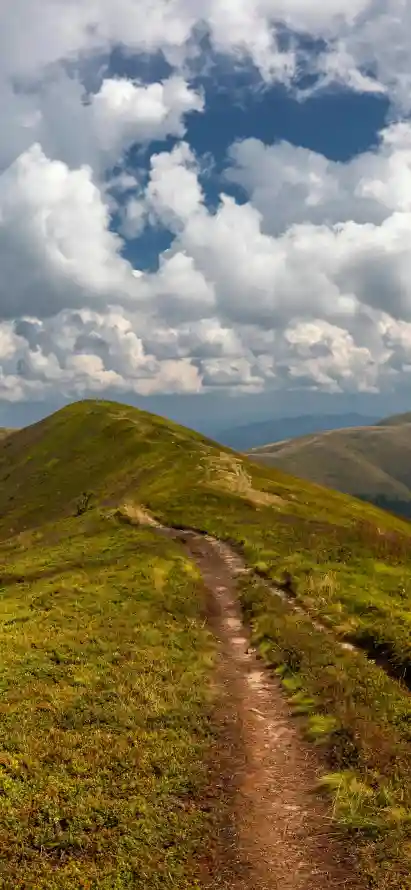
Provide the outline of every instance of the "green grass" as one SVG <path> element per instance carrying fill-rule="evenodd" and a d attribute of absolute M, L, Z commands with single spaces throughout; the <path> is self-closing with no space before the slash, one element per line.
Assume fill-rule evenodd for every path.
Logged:
<path fill-rule="evenodd" d="M 307 738 L 326 749 L 332 771 L 320 783 L 333 796 L 334 817 L 344 829 L 359 855 L 365 886 L 385 890 L 406 890 L 411 872 L 411 701 L 398 685 L 361 653 L 345 652 L 336 648 L 334 641 L 312 627 L 309 619 L 293 611 L 291 605 L 272 595 L 265 585 L 249 579 L 241 585 L 241 600 L 245 615 L 251 627 L 252 641 L 265 661 L 280 677 L 295 714 L 304 715 Z"/>
<path fill-rule="evenodd" d="M 214 644 L 204 621 L 204 603 L 197 573 L 175 545 L 150 531 L 120 526 L 113 520 L 92 514 L 79 520 L 66 520 L 21 539 L 4 543 L 0 551 L 0 885 L 6 890 L 78 890 L 84 888 L 111 890 L 200 887 L 200 854 L 206 837 L 211 841 L 212 825 L 201 803 L 207 780 L 206 763 L 214 737 L 210 684 L 215 656 Z"/>
<path fill-rule="evenodd" d="M 90 503 L 108 507 L 126 502 L 143 505 L 165 523 L 202 528 L 241 547 L 249 563 L 261 570 L 274 581 L 288 570 L 296 580 L 298 597 L 308 611 L 333 628 L 338 635 L 355 641 L 384 658 L 399 676 L 411 672 L 410 617 L 411 611 L 411 525 L 361 502 L 274 471 L 267 471 L 181 427 L 137 410 L 107 402 L 84 402 L 68 407 L 39 424 L 14 434 L 0 444 L 0 536 L 6 537 L 63 515 L 74 516 L 84 490 L 94 494 Z M 231 464 L 242 472 L 245 479 L 232 471 Z"/>
<path fill-rule="evenodd" d="M 243 548 L 248 562 L 258 568 L 272 581 L 281 580 L 283 571 L 288 570 L 294 578 L 297 592 L 297 600 L 313 617 L 318 618 L 341 638 L 355 643 L 386 662 L 388 669 L 396 675 L 411 682 L 411 552 L 409 536 L 411 529 L 398 530 L 382 528 L 381 534 L 373 523 L 359 520 L 350 526 L 319 522 L 310 517 L 306 519 L 287 516 L 284 521 L 279 520 L 270 528 L 267 521 L 266 528 L 249 524 L 244 537 Z"/>
<path fill-rule="evenodd" d="M 64 733 L 74 733 L 70 752 L 100 726 L 101 761 L 102 789 L 97 769 L 90 794 L 85 780 L 71 810 L 74 820 L 98 798 L 110 800 L 114 785 L 104 788 L 116 739 L 124 755 L 124 732 L 131 732 L 128 708 L 142 741 L 140 764 L 147 763 L 144 751 L 159 751 L 159 726 L 164 762 L 177 763 L 178 782 L 204 767 L 212 645 L 205 629 L 198 624 L 198 583 L 177 550 L 151 533 L 115 523 L 115 508 L 143 508 L 166 524 L 200 529 L 232 543 L 256 569 L 273 581 L 290 571 L 307 617 L 298 617 L 264 588 L 252 584 L 243 594 L 243 604 L 259 644 L 271 664 L 285 668 L 295 711 L 306 716 L 308 736 L 330 750 L 336 817 L 360 846 L 366 879 L 379 890 L 406 890 L 410 867 L 411 713 L 409 691 L 361 654 L 342 653 L 335 640 L 349 638 L 379 657 L 389 672 L 411 679 L 411 525 L 368 504 L 272 470 L 267 470 L 176 425 L 131 408 L 105 402 L 82 402 L 61 411 L 39 424 L 13 434 L 0 445 L 0 577 L 4 585 L 1 651 L 5 661 L 0 677 L 0 710 L 4 706 L 4 746 L 23 731 L 24 743 L 42 733 L 43 754 L 34 763 L 48 763 L 44 750 L 58 750 Z M 170 807 L 161 776 L 147 786 L 148 813 L 135 824 L 146 827 L 124 852 L 125 825 L 134 826 L 131 804 L 123 801 L 125 816 L 121 822 L 117 797 L 114 809 L 120 826 L 108 828 L 90 815 L 92 829 L 79 826 L 80 850 L 58 860 L 59 866 L 41 843 L 32 848 L 37 829 L 26 830 L 23 813 L 36 811 L 64 762 L 60 755 L 49 782 L 47 768 L 39 795 L 12 812 L 9 833 L 0 838 L 5 868 L 11 868 L 15 887 L 23 841 L 11 842 L 20 824 L 27 843 L 24 862 L 46 870 L 28 887 L 75 888 L 78 877 L 64 874 L 82 855 L 90 872 L 90 887 L 153 886 L 158 867 L 175 869 L 158 886 L 189 888 L 188 862 L 195 858 L 197 832 L 204 831 L 201 810 Z M 117 638 L 125 632 L 131 668 L 124 671 L 110 653 L 122 650 Z M 45 710 L 26 706 L 28 675 L 36 690 Z M 66 651 L 89 652 L 87 666 L 74 667 Z M 75 516 L 83 492 L 92 492 L 91 511 Z M 329 637 L 314 630 L 309 616 L 318 618 L 331 629 Z M 160 839 L 164 830 L 175 837 L 167 855 Z M 120 864 L 134 860 L 141 885 Z M 146 679 L 130 691 L 128 675 Z M 57 712 L 66 722 L 49 733 Z M 40 625 L 38 647 L 30 642 L 38 621 Z M 40 675 L 32 679 L 26 664 L 37 666 Z M 40 837 L 51 838 L 53 829 L 40 827 Z M 136 789 L 135 812 L 141 813 L 141 797 Z M 164 812 L 178 813 L 170 827 Z M 130 621 L 130 609 L 140 616 L 137 623 Z M 126 787 L 131 775 L 127 753 Z M 174 841 L 181 828 L 185 843 Z M 112 725 L 99 724 L 103 714 Z M 145 789 L 144 767 L 139 787 Z M 95 838 L 102 844 L 96 853 Z"/>

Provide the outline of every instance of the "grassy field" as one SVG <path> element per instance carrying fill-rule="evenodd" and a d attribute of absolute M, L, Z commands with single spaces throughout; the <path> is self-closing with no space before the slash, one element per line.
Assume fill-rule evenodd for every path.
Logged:
<path fill-rule="evenodd" d="M 298 598 L 310 612 L 334 628 L 336 634 L 377 649 L 403 675 L 410 669 L 411 557 L 411 525 L 359 501 L 276 472 L 267 471 L 191 432 L 155 417 L 113 403 L 83 402 L 62 410 L 42 423 L 12 435 L 0 445 L 0 535 L 4 538 L 61 517 L 75 515 L 85 490 L 90 492 L 90 508 L 142 505 L 165 523 L 199 528 L 240 545 L 249 563 L 274 581 L 288 570 L 296 581 Z"/>
<path fill-rule="evenodd" d="M 375 426 L 333 430 L 264 446 L 250 452 L 250 456 L 264 466 L 276 468 L 370 501 L 407 517 L 411 517 L 411 429 L 410 414 L 405 414 L 389 419 Z"/>
<path fill-rule="evenodd" d="M 170 696 L 177 695 L 178 672 L 191 652 L 191 643 L 179 654 L 163 640 L 164 629 L 176 613 L 185 626 L 190 608 L 191 631 L 198 641 L 192 669 L 204 679 L 183 688 L 167 739 L 182 744 L 180 782 L 194 763 L 204 763 L 203 749 L 207 720 L 207 677 L 211 672 L 212 646 L 204 628 L 198 626 L 198 586 L 178 551 L 146 532 L 115 523 L 115 511 L 134 513 L 143 508 L 166 524 L 200 529 L 232 543 L 261 574 L 274 581 L 288 570 L 295 581 L 297 599 L 309 617 L 298 617 L 257 583 L 243 590 L 243 604 L 257 642 L 269 663 L 284 672 L 284 682 L 297 697 L 296 705 L 307 710 L 308 728 L 328 745 L 333 773 L 328 783 L 335 797 L 335 811 L 354 844 L 359 844 L 368 885 L 382 890 L 403 890 L 410 887 L 411 849 L 410 696 L 405 683 L 386 674 L 411 680 L 411 525 L 362 502 L 275 471 L 269 471 L 174 424 L 114 403 L 84 402 L 64 409 L 36 426 L 14 433 L 0 445 L 0 536 L 6 597 L 20 619 L 11 626 L 18 642 L 7 649 L 10 682 L 19 676 L 19 658 L 28 658 L 27 632 L 45 620 L 40 646 L 49 651 L 49 637 L 56 636 L 53 648 L 60 654 L 62 623 L 74 649 L 88 646 L 93 633 L 82 633 L 78 625 L 79 605 L 88 590 L 91 615 L 102 603 L 99 583 L 108 599 L 101 614 L 101 639 L 111 626 L 111 616 L 149 607 L 150 591 L 157 591 L 147 634 L 138 647 L 139 657 L 155 665 L 150 682 L 158 690 L 157 664 L 152 647 L 164 647 Z M 122 884 L 113 882 L 122 855 L 122 832 L 114 830 L 112 847 L 103 831 L 100 855 L 113 862 L 112 883 L 95 883 L 93 831 L 83 833 L 91 887 L 136 887 L 127 871 Z M 116 702 L 113 724 L 134 705 L 132 697 L 117 706 L 117 686 L 124 682 L 124 671 L 113 667 L 104 648 L 97 658 L 98 685 L 107 672 L 107 685 Z M 65 714 L 74 714 L 68 686 L 59 673 L 52 692 Z M 185 888 L 186 867 L 170 849 L 171 886 Z M 187 817 L 187 848 L 195 850 L 195 834 L 203 816 L 195 810 Z M 70 874 L 63 883 L 50 884 L 53 864 L 47 876 L 27 886 L 61 888 L 80 886 Z M 32 737 L 46 719 L 48 745 L 50 713 L 29 710 Z M 162 818 L 161 796 L 148 818 L 160 839 Z M 365 652 L 341 654 L 336 639 L 356 641 Z M 83 687 L 79 694 L 86 715 L 92 713 L 97 699 Z M 4 842 L 0 826 L 0 849 L 7 850 L 22 818 L 19 811 Z M 188 741 L 180 729 L 190 709 L 197 716 Z M 65 577 L 72 593 L 63 600 L 44 592 L 60 588 Z M 130 841 L 137 862 L 144 861 L 145 849 L 140 837 Z M 46 869 L 48 860 L 28 846 L 33 867 Z M 330 637 L 313 631 L 310 614 L 329 626 Z M 163 588 L 160 584 L 162 559 L 174 565 Z M 84 523 L 96 523 L 85 555 Z M 49 701 L 51 682 L 46 672 L 40 700 Z M 6 856 L 3 868 L 16 868 L 20 852 Z M 71 812 L 81 814 L 86 790 L 82 789 Z M 85 491 L 89 493 L 88 511 L 77 518 Z M 371 664 L 365 653 L 377 654 L 386 670 Z M 75 854 L 64 863 L 58 868 L 75 869 Z M 41 595 L 58 611 L 41 610 Z M 126 604 L 113 606 L 111 597 L 119 597 L 122 589 Z M 28 605 L 36 590 L 42 592 L 34 610 Z M 81 712 L 78 725 L 64 731 L 84 733 Z M 136 692 L 134 716 L 141 711 L 141 703 Z M 5 743 L 18 729 L 5 728 Z M 160 840 L 158 862 L 166 862 Z M 7 708 L 7 685 L 0 698 Z M 47 535 L 46 556 L 40 536 Z M 107 647 L 121 648 L 111 637 Z M 102 773 L 108 767 L 102 754 Z M 58 660 L 50 670 L 61 670 Z M 137 593 L 129 602 L 130 588 Z"/>
<path fill-rule="evenodd" d="M 202 589 L 192 565 L 172 543 L 162 540 L 150 530 L 131 529 L 108 518 L 93 516 L 64 521 L 5 543 L 0 549 L 0 715 L 0 887 L 9 890 L 56 890 L 150 888 L 193 888 L 202 886 L 199 852 L 213 828 L 201 804 L 207 777 L 205 767 L 212 738 L 210 678 L 214 661 L 214 645 L 204 623 Z"/>
<path fill-rule="evenodd" d="M 252 629 L 252 640 L 267 665 L 277 672 L 296 714 L 304 716 L 307 739 L 326 748 L 331 771 L 323 777 L 321 784 L 325 792 L 333 794 L 335 818 L 346 833 L 348 843 L 354 846 L 358 852 L 365 887 L 379 890 L 409 890 L 411 882 L 411 712 L 409 696 L 405 695 L 401 687 L 361 653 L 337 650 L 334 641 L 313 628 L 308 618 L 292 610 L 291 605 L 272 595 L 267 587 L 256 581 L 249 580 L 242 584 L 241 597 L 244 612 Z"/>

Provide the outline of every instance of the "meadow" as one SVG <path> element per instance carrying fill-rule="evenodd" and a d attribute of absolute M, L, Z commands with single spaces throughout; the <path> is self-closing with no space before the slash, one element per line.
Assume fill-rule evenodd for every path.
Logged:
<path fill-rule="evenodd" d="M 159 886 L 193 889 L 201 862 L 202 837 L 213 836 L 208 814 L 201 804 L 201 782 L 207 784 L 207 757 L 219 740 L 211 717 L 215 644 L 205 621 L 200 579 L 181 549 L 152 530 L 139 527 L 139 515 L 149 515 L 168 526 L 197 529 L 229 543 L 255 572 L 239 590 L 245 617 L 262 658 L 278 674 L 311 743 L 321 745 L 330 765 L 321 787 L 331 795 L 335 827 L 360 854 L 364 886 L 386 890 L 404 890 L 411 886 L 411 712 L 410 703 L 411 525 L 397 517 L 348 496 L 257 465 L 191 431 L 135 409 L 106 402 L 85 402 L 69 406 L 41 423 L 0 440 L 0 574 L 3 584 L 0 616 L 2 663 L 0 674 L 1 739 L 7 804 L 0 819 L 0 872 L 4 887 L 78 888 L 80 871 L 92 888 L 154 887 Z M 261 582 L 281 583 L 285 572 L 293 579 L 294 599 L 303 611 L 298 614 Z M 358 651 L 342 651 L 343 641 L 354 643 Z M 322 621 L 327 633 L 314 628 L 313 619 Z M 118 520 L 135 515 L 134 525 Z"/>

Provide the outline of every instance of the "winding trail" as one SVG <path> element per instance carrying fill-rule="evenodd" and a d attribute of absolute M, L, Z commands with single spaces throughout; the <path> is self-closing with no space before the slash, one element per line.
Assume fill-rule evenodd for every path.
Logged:
<path fill-rule="evenodd" d="M 224 544 L 212 538 L 188 531 L 177 531 L 159 526 L 157 531 L 180 541 L 201 570 L 207 592 L 210 622 L 219 645 L 217 684 L 220 692 L 222 732 L 221 748 L 222 766 L 221 780 L 231 797 L 231 821 L 222 832 L 220 839 L 221 853 L 212 887 L 233 890 L 335 890 L 342 888 L 358 889 L 355 874 L 355 865 L 346 854 L 332 820 L 329 805 L 316 792 L 317 777 L 326 770 L 315 749 L 304 741 L 298 721 L 294 718 L 279 684 L 262 665 L 249 645 L 236 590 L 236 576 L 247 570 L 242 561 Z"/>

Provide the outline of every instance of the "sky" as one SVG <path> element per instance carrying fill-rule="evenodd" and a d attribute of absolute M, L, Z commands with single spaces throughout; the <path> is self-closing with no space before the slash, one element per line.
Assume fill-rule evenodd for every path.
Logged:
<path fill-rule="evenodd" d="M 26 424 L 70 401 L 83 398 L 110 398 L 146 407 L 208 431 L 221 426 L 290 413 L 357 410 L 373 416 L 411 408 L 411 2 L 403 0 L 147 0 L 43 0 L 41 17 L 35 0 L 16 0 L 0 8 L 0 424 Z"/>

